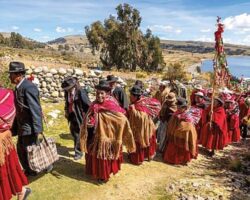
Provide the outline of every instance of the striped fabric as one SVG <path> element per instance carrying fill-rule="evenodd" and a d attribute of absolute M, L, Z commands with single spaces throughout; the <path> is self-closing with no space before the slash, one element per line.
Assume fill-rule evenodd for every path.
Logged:
<path fill-rule="evenodd" d="M 15 111 L 14 99 L 14 95 L 12 90 L 4 89 L 5 88 L 0 88 L 0 125 L 0 133 L 10 129 L 14 120 L 15 116 Z"/>

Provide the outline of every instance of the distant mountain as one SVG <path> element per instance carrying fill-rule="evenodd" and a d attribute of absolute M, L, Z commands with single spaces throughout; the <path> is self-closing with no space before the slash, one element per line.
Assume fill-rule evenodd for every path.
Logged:
<path fill-rule="evenodd" d="M 161 46 L 163 49 L 170 50 L 177 50 L 195 53 L 209 53 L 214 52 L 214 43 L 210 42 L 192 41 L 181 41 L 165 40 L 161 40 Z M 64 48 L 66 44 L 68 50 L 70 51 L 83 51 L 83 52 L 87 50 L 88 52 L 91 50 L 87 39 L 86 36 L 80 35 L 69 35 L 67 36 L 58 38 L 47 43 L 50 46 L 55 49 L 59 49 L 58 48 L 60 44 Z M 250 46 L 237 45 L 229 44 L 225 44 L 225 50 L 228 55 L 250 55 Z"/>

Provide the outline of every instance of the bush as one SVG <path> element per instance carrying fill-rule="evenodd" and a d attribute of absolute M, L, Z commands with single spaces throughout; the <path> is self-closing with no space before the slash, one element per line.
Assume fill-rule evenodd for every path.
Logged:
<path fill-rule="evenodd" d="M 136 79 L 145 78 L 147 77 L 147 73 L 145 72 L 136 72 Z"/>

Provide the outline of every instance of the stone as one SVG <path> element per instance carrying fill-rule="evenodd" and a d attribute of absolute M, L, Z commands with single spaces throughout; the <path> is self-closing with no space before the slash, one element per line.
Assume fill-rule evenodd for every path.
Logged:
<path fill-rule="evenodd" d="M 48 73 L 49 71 L 48 67 L 47 66 L 43 66 L 42 69 L 42 70 L 44 73 Z"/>
<path fill-rule="evenodd" d="M 54 99 L 55 98 L 59 97 L 59 92 L 57 91 L 55 91 L 51 93 L 51 95 Z"/>
<path fill-rule="evenodd" d="M 45 78 L 46 82 L 51 83 L 52 81 L 52 79 L 50 78 Z"/>
<path fill-rule="evenodd" d="M 69 69 L 66 70 L 66 71 L 69 76 L 73 74 L 74 72 L 74 70 L 69 68 Z"/>
<path fill-rule="evenodd" d="M 59 93 L 59 97 L 64 97 L 64 95 L 65 93 L 61 91 Z"/>
<path fill-rule="evenodd" d="M 42 92 L 44 93 L 48 93 L 50 91 L 46 88 L 42 88 Z"/>
<path fill-rule="evenodd" d="M 53 75 L 58 73 L 58 71 L 56 69 L 52 68 L 51 70 L 50 68 L 50 73 L 53 74 Z"/>
<path fill-rule="evenodd" d="M 41 87 L 44 88 L 46 88 L 47 84 L 45 81 L 42 81 Z"/>
<path fill-rule="evenodd" d="M 59 74 L 61 75 L 65 75 L 67 72 L 64 68 L 60 68 L 58 71 Z"/>
<path fill-rule="evenodd" d="M 59 79 L 61 77 L 57 74 L 55 74 L 54 77 L 55 79 Z"/>
<path fill-rule="evenodd" d="M 82 76 L 84 74 L 82 70 L 80 69 L 76 69 L 78 68 L 74 69 L 74 74 L 78 76 Z"/>
<path fill-rule="evenodd" d="M 53 74 L 52 76 L 52 73 L 46 73 L 45 77 L 52 78 Z"/>
<path fill-rule="evenodd" d="M 52 82 L 51 85 L 53 87 L 57 87 L 57 84 L 54 82 Z"/>
<path fill-rule="evenodd" d="M 49 90 L 51 92 L 52 92 L 56 91 L 54 87 L 50 87 Z"/>
<path fill-rule="evenodd" d="M 31 68 L 27 68 L 26 74 L 28 75 L 33 73 L 33 70 Z"/>
<path fill-rule="evenodd" d="M 38 67 L 34 69 L 34 73 L 37 74 L 41 73 L 43 71 L 41 67 Z"/>

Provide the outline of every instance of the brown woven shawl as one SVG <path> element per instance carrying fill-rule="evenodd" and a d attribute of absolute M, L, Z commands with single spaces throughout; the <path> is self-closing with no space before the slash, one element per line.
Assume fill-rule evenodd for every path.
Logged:
<path fill-rule="evenodd" d="M 5 163 L 5 156 L 9 154 L 9 153 L 14 147 L 14 145 L 12 141 L 12 135 L 10 131 L 9 130 L 1 133 L 0 134 L 0 166 L 4 165 Z"/>
<path fill-rule="evenodd" d="M 114 159 L 118 159 L 122 145 L 123 144 L 125 145 L 129 153 L 135 152 L 136 148 L 131 129 L 128 121 L 125 115 L 121 113 L 117 112 L 112 112 L 104 111 L 98 113 L 96 122 L 94 141 L 91 148 L 90 148 L 92 152 L 88 152 L 87 145 L 87 138 L 88 136 L 87 125 L 89 114 L 87 114 L 83 124 L 81 128 L 80 137 L 81 150 L 86 153 L 97 153 L 97 158 L 104 159 L 112 160 Z"/>

